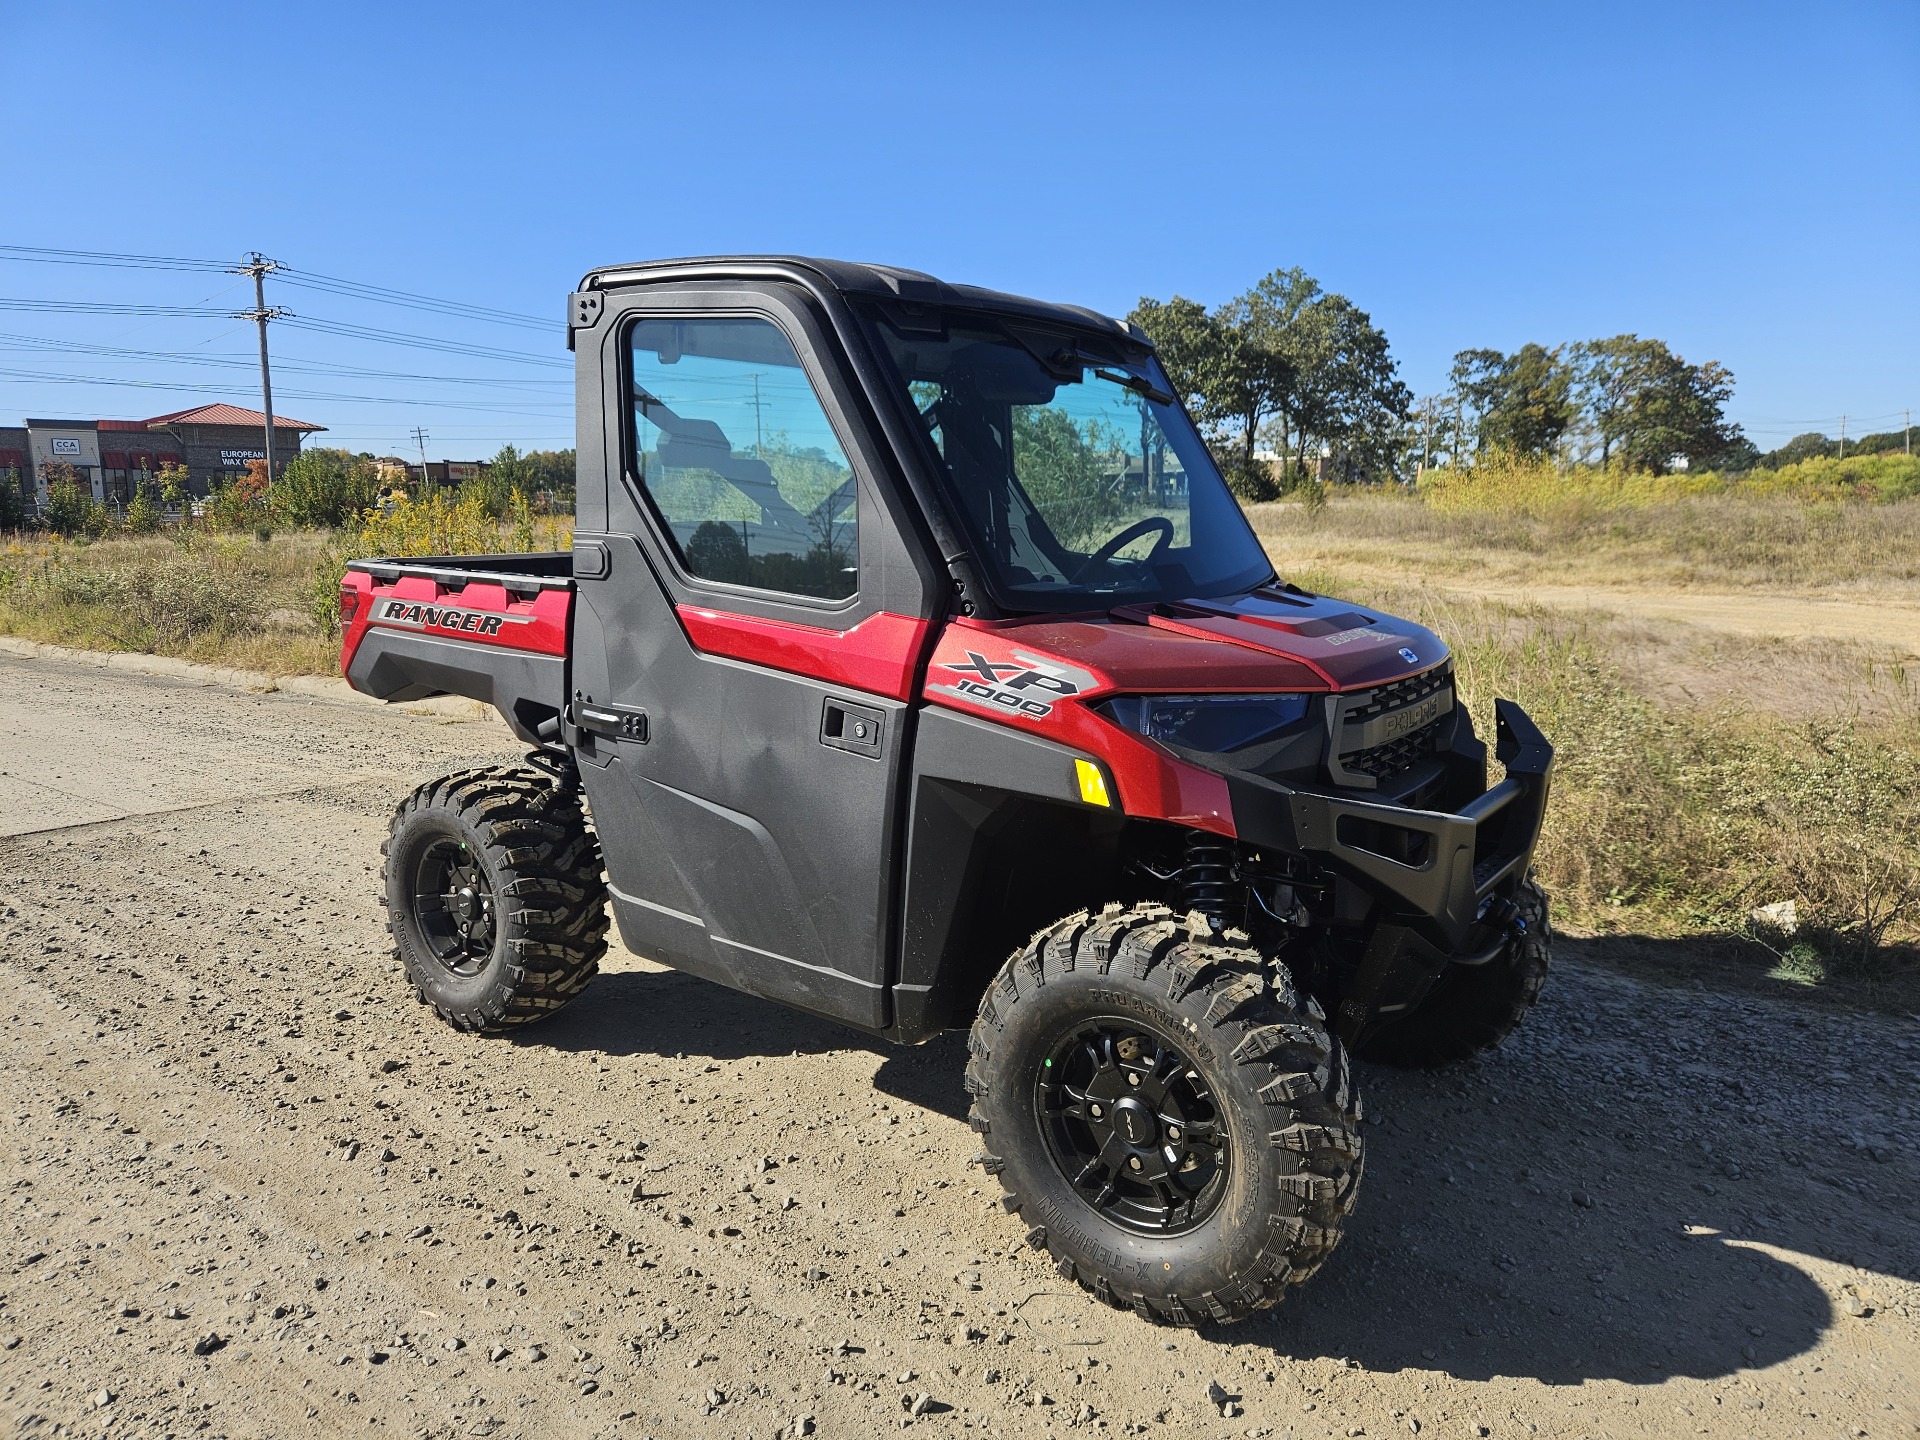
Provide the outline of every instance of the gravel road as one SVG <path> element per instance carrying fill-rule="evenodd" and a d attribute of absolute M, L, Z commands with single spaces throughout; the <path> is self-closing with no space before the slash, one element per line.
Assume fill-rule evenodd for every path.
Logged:
<path fill-rule="evenodd" d="M 497 721 L 386 711 L 349 698 L 253 693 L 52 661 L 0 659 L 0 1050 L 8 1134 L 0 1247 L 0 1435 L 867 1436 L 895 1430 L 1238 1436 L 1891 1436 L 1920 1429 L 1919 1026 L 1625 979 L 1591 946 L 1569 941 L 1534 1021 L 1498 1056 L 1437 1078 L 1367 1069 L 1369 1176 L 1346 1242 L 1315 1282 L 1257 1321 L 1215 1333 L 1154 1330 L 1059 1283 L 994 1202 L 963 1119 L 961 1036 L 900 1050 L 621 954 L 572 1010 L 511 1040 L 453 1034 L 413 1002 L 387 954 L 377 906 L 377 848 L 393 801 L 427 772 L 513 750 Z"/>

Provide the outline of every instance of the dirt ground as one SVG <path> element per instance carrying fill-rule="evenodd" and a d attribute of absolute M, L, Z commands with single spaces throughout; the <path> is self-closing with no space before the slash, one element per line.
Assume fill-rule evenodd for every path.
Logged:
<path fill-rule="evenodd" d="M 1637 619 L 1680 622 L 1741 636 L 1836 641 L 1882 649 L 1904 658 L 1920 658 L 1920 605 L 1886 597 L 1860 601 L 1824 594 L 1709 592 L 1641 585 L 1614 587 L 1496 583 L 1474 583 L 1470 593 L 1480 598 L 1566 609 L 1594 609 Z"/>
<path fill-rule="evenodd" d="M 621 954 L 572 1010 L 511 1040 L 453 1034 L 413 1003 L 388 956 L 378 914 L 377 849 L 391 803 L 426 772 L 512 750 L 498 722 L 411 715 L 314 695 L 260 694 L 52 661 L 0 658 L 0 1061 L 7 1079 L 0 1296 L 0 1435 L 867 1436 L 894 1430 L 1238 1436 L 1893 1436 L 1920 1430 L 1919 1025 L 1629 980 L 1591 946 L 1567 941 L 1534 1021 L 1495 1057 L 1431 1078 L 1367 1068 L 1369 1174 L 1347 1241 L 1315 1281 L 1258 1321 L 1216 1332 L 1157 1331 L 1058 1282 L 970 1164 L 958 1037 L 900 1050 Z"/>

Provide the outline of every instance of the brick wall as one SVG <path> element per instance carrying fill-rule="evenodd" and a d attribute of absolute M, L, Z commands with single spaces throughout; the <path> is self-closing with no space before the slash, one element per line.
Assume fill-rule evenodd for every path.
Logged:
<path fill-rule="evenodd" d="M 222 452 L 244 452 L 259 455 L 264 449 L 263 426 L 176 425 L 167 427 L 164 434 L 176 438 L 185 456 L 193 491 L 204 496 L 212 486 L 224 483 L 247 470 L 244 461 L 223 459 Z M 274 453 L 276 476 L 301 449 L 301 432 L 276 425 Z"/>

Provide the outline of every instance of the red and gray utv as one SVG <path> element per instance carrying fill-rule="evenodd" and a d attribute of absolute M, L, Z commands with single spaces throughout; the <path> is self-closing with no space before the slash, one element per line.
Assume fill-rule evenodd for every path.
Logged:
<path fill-rule="evenodd" d="M 643 263 L 591 272 L 568 303 L 578 394 L 577 530 L 569 553 L 354 561 L 342 585 L 343 670 L 357 690 L 397 702 L 447 692 L 491 703 L 530 750 L 526 765 L 465 769 L 423 786 L 397 808 L 384 873 L 396 952 L 419 998 L 462 1029 L 494 1032 L 551 1014 L 582 993 L 605 950 L 609 908 L 625 946 L 656 961 L 902 1043 L 971 1025 L 965 1084 L 986 1167 L 1064 1276 L 1147 1318 L 1187 1324 L 1243 1318 L 1310 1276 L 1336 1245 L 1362 1173 L 1361 1107 L 1348 1056 L 1431 1067 L 1498 1043 L 1532 1003 L 1549 964 L 1546 906 L 1529 873 L 1554 751 L 1517 704 L 1495 702 L 1496 784 L 1438 637 L 1404 620 L 1300 589 L 1277 576 L 1140 330 L 1107 317 L 881 267 L 783 257 Z"/>

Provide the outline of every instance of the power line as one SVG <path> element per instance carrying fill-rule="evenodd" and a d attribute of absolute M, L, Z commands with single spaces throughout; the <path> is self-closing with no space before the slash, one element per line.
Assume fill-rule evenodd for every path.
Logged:
<path fill-rule="evenodd" d="M 49 313 L 154 316 L 197 318 L 228 318 L 231 312 L 204 306 L 181 306 L 130 304 L 117 302 L 71 301 L 0 297 L 0 309 Z"/>
<path fill-rule="evenodd" d="M 472 345 L 417 335 L 301 316 L 289 318 L 284 322 L 292 326 L 317 332 L 460 355 L 518 363 L 572 369 L 571 360 L 493 347 Z"/>
<path fill-rule="evenodd" d="M 181 364 L 233 369 L 251 367 L 254 361 L 248 357 L 147 350 L 0 332 L 0 353 L 11 351 L 81 354 L 154 363 Z M 359 379 L 390 379 L 523 390 L 544 387 L 569 387 L 571 379 L 523 377 L 514 378 L 428 374 L 385 370 L 284 357 L 276 364 L 282 372 L 323 375 Z"/>
<path fill-rule="evenodd" d="M 453 300 L 301 270 L 281 264 L 275 266 L 281 282 L 333 294 L 460 317 L 551 331 L 560 328 L 558 320 Z M 190 258 L 7 245 L 0 245 L 0 259 L 58 264 L 181 271 L 219 271 L 237 273 L 229 262 Z"/>
<path fill-rule="evenodd" d="M 554 333 L 562 330 L 560 321 L 456 301 L 452 301 L 295 270 L 283 267 L 280 279 L 285 283 L 324 292 L 458 317 L 536 329 Z"/>
<path fill-rule="evenodd" d="M 9 245 L 0 245 L 0 258 L 34 262 L 126 268 L 201 271 L 228 271 L 232 268 L 228 262 L 163 256 L 154 256 Z"/>
<path fill-rule="evenodd" d="M 13 367 L 0 367 L 0 376 L 19 383 L 102 386 L 210 394 L 232 394 L 233 386 L 213 383 L 81 376 Z M 374 403 L 525 416 L 529 418 L 554 419 L 556 415 L 521 409 L 507 409 L 497 402 L 473 400 L 442 400 L 386 395 L 360 395 L 282 387 L 282 398 L 348 403 Z M 571 413 L 571 402 L 523 400 L 512 403 L 522 406 L 544 404 L 548 411 Z"/>

